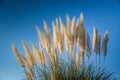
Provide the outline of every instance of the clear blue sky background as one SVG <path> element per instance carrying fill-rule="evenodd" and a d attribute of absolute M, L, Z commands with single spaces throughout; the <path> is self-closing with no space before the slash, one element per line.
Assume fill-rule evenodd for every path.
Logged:
<path fill-rule="evenodd" d="M 14 42 L 19 49 L 21 53 L 21 54 L 25 54 L 22 47 L 21 40 L 25 40 L 30 46 L 30 41 L 32 41 L 36 44 L 37 44 L 38 39 L 35 27 L 36 23 L 40 28 L 42 31 L 43 29 L 43 19 L 44 21 L 45 19 L 48 24 L 50 29 L 52 29 L 51 24 L 53 19 L 54 22 L 56 17 L 60 16 L 65 20 L 66 13 L 70 15 L 70 17 L 75 16 L 78 18 L 80 13 L 82 12 L 84 16 L 84 24 L 86 29 L 89 34 L 92 34 L 92 30 L 93 26 L 97 27 L 102 37 L 105 30 L 109 30 L 110 34 L 109 35 L 110 37 L 109 42 L 108 53 L 106 62 L 109 66 L 109 70 L 117 72 L 120 72 L 120 1 L 118 0 L 112 0 L 114 1 L 108 0 L 104 0 L 106 1 L 100 0 L 82 0 L 80 1 L 76 0 L 69 1 L 71 0 L 55 0 L 57 1 L 51 0 L 53 1 L 47 0 L 49 1 L 41 0 L 0 0 L 0 80 L 19 80 L 22 78 L 24 78 L 23 69 L 18 66 L 20 65 L 18 65 L 11 49 L 11 42 Z"/>

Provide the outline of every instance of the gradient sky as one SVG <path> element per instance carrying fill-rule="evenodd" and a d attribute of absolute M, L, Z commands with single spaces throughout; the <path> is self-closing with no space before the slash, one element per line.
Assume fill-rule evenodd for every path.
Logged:
<path fill-rule="evenodd" d="M 23 48 L 21 42 L 21 40 L 25 40 L 30 46 L 30 41 L 32 41 L 36 44 L 37 44 L 38 38 L 37 33 L 34 25 L 38 25 L 41 30 L 43 31 L 43 20 L 45 20 L 48 24 L 50 29 L 52 30 L 51 24 L 56 18 L 57 17 L 61 16 L 63 20 L 64 21 L 65 21 L 65 17 L 67 13 L 71 18 L 75 15 L 77 19 L 82 11 L 84 18 L 84 24 L 87 31 L 91 36 L 92 34 L 92 28 L 95 26 L 101 34 L 102 37 L 104 33 L 107 30 L 109 30 L 109 36 L 110 36 L 108 48 L 108 54 L 106 60 L 106 64 L 109 65 L 108 69 L 115 72 L 120 72 L 120 24 L 120 1 L 118 0 L 112 0 L 114 1 L 108 0 L 104 0 L 106 1 L 100 0 L 101 1 L 95 0 L 91 0 L 93 1 L 87 0 L 82 0 L 80 1 L 76 0 L 69 1 L 71 0 L 55 0 L 49 1 L 41 0 L 0 0 L 0 80 L 19 80 L 23 78 L 24 78 L 23 69 L 18 65 L 11 49 L 11 42 L 14 42 L 19 50 L 20 50 L 21 54 L 24 54 Z"/>

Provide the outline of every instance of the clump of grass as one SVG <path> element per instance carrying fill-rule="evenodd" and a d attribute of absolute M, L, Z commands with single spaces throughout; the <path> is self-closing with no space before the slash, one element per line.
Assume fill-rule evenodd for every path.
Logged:
<path fill-rule="evenodd" d="M 66 24 L 67 25 L 63 24 L 61 17 L 57 18 L 56 21 L 57 22 L 52 22 L 53 30 L 53 36 L 50 35 L 50 31 L 46 22 L 44 20 L 44 25 L 45 33 L 43 33 L 36 25 L 36 29 L 39 37 L 39 47 L 38 49 L 32 41 L 31 43 L 33 51 L 31 52 L 25 41 L 22 41 L 23 47 L 25 51 L 26 55 L 24 56 L 20 55 L 20 54 L 15 46 L 16 45 L 12 45 L 12 48 L 16 56 L 18 62 L 21 67 L 23 67 L 26 75 L 26 79 L 29 80 L 106 80 L 115 79 L 112 75 L 114 74 L 107 71 L 105 67 L 101 67 L 96 64 L 96 65 L 86 62 L 85 61 L 85 54 L 87 54 L 88 58 L 89 62 L 90 61 L 90 57 L 92 57 L 91 52 L 95 52 L 99 57 L 99 65 L 100 63 L 100 58 L 101 50 L 103 50 L 104 54 L 104 59 L 107 54 L 108 33 L 108 31 L 106 31 L 102 42 L 102 48 L 101 45 L 101 39 L 100 34 L 96 28 L 93 28 L 93 39 L 92 44 L 91 46 L 91 41 L 89 35 L 86 31 L 84 25 L 84 18 L 82 13 L 81 12 L 80 17 L 78 23 L 75 19 L 75 17 L 72 18 L 72 21 L 68 15 L 66 15 Z M 64 53 L 65 54 L 60 54 L 60 53 Z"/>

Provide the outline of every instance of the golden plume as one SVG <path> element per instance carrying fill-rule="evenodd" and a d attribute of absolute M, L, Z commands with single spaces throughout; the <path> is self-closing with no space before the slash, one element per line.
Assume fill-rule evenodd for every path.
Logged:
<path fill-rule="evenodd" d="M 53 40 L 55 48 L 57 48 L 57 36 L 58 38 L 57 34 L 56 27 L 54 23 L 55 22 L 52 22 L 53 32 L 53 36 L 54 42 Z"/>
<path fill-rule="evenodd" d="M 90 38 L 88 33 L 87 32 L 86 41 L 86 49 L 88 58 L 90 58 L 91 54 L 91 43 Z"/>
<path fill-rule="evenodd" d="M 22 56 L 23 60 L 24 58 L 25 68 L 27 72 L 29 76 L 30 74 L 30 76 L 32 79 L 33 80 L 34 78 L 33 68 L 31 68 L 31 65 L 26 57 Z"/>
<path fill-rule="evenodd" d="M 53 35 L 55 48 L 59 48 L 58 49 L 61 54 L 63 51 L 63 39 L 61 34 L 59 30 L 58 24 L 58 20 L 56 18 L 56 26 L 53 21 L 53 24 L 52 22 L 53 28 Z"/>
<path fill-rule="evenodd" d="M 68 14 L 66 14 L 66 21 L 67 25 L 66 23 L 68 35 L 70 32 L 70 28 L 71 24 L 70 17 L 69 18 Z"/>
<path fill-rule="evenodd" d="M 22 43 L 27 57 L 27 59 L 30 64 L 31 68 L 33 68 L 35 64 L 35 62 L 31 52 L 28 47 L 26 43 L 24 43 L 26 42 L 22 40 Z"/>
<path fill-rule="evenodd" d="M 36 47 L 33 43 L 31 43 L 32 45 L 33 51 L 36 61 L 40 63 L 42 66 L 43 68 L 44 66 L 44 57 Z"/>
<path fill-rule="evenodd" d="M 14 53 L 18 63 L 21 67 L 25 67 L 25 65 L 21 56 L 19 52 L 14 44 L 12 44 L 12 49 Z"/>
<path fill-rule="evenodd" d="M 50 31 L 48 27 L 46 22 L 44 20 L 43 24 L 44 22 L 44 28 L 46 35 L 46 36 L 48 40 L 49 43 L 51 40 L 50 35 Z"/>
<path fill-rule="evenodd" d="M 71 22 L 69 36 L 68 34 L 69 40 L 69 52 L 71 52 L 72 54 L 74 43 L 75 36 L 74 38 L 75 34 L 75 17 L 73 17 Z"/>
<path fill-rule="evenodd" d="M 100 36 L 99 32 L 97 32 L 97 36 L 96 47 L 96 54 L 97 52 L 99 56 L 100 54 L 100 50 L 101 48 L 100 41 L 101 43 Z"/>
<path fill-rule="evenodd" d="M 51 43 L 50 30 L 49 30 L 46 22 L 44 20 L 44 27 L 46 35 L 46 39 L 45 37 L 46 41 L 45 39 L 46 45 L 47 52 L 50 52 Z"/>
<path fill-rule="evenodd" d="M 57 63 L 56 65 L 56 61 L 57 55 L 56 48 L 52 47 L 51 46 L 51 50 L 49 55 L 51 62 L 54 68 L 55 66 L 56 68 Z"/>
<path fill-rule="evenodd" d="M 65 26 L 62 21 L 61 17 L 59 17 L 60 28 L 62 37 L 63 39 L 65 35 L 65 30 L 66 30 Z"/>
<path fill-rule="evenodd" d="M 41 31 L 37 26 L 36 28 L 38 34 L 39 38 L 39 39 L 43 47 L 46 48 L 47 52 L 49 53 L 50 52 L 50 48 L 51 46 L 50 41 Z M 46 34 L 48 34 L 47 32 Z M 44 22 L 44 24 L 45 24 L 45 23 Z"/>
<path fill-rule="evenodd" d="M 77 42 L 76 42 L 80 49 L 81 58 L 84 63 L 84 59 L 85 45 L 85 36 L 86 38 L 85 33 L 86 35 L 83 23 L 83 14 L 81 12 L 80 16 L 80 20 L 78 24 L 78 28 L 76 29 L 78 29 L 76 34 Z"/>
<path fill-rule="evenodd" d="M 97 29 L 95 28 L 93 28 L 93 39 L 92 46 L 92 50 L 95 51 L 96 44 L 97 40 Z"/>

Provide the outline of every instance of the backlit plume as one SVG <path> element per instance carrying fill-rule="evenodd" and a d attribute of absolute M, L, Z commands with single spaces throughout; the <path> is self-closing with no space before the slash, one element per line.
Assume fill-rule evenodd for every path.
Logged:
<path fill-rule="evenodd" d="M 35 80 L 35 75 L 34 71 L 39 65 L 41 69 L 45 69 L 46 70 L 42 72 L 40 73 L 49 72 L 50 72 L 49 77 L 51 80 L 55 80 L 56 77 L 55 72 L 57 72 L 57 70 L 62 69 L 58 67 L 61 65 L 57 64 L 63 61 L 66 61 L 67 65 L 70 66 L 69 64 L 75 61 L 75 65 L 77 66 L 77 70 L 81 70 L 81 68 L 80 65 L 84 71 L 85 63 L 85 55 L 87 55 L 89 61 L 92 55 L 91 52 L 95 52 L 100 57 L 101 50 L 103 50 L 104 54 L 104 58 L 107 54 L 108 35 L 108 31 L 105 32 L 102 42 L 102 48 L 101 45 L 101 38 L 100 34 L 96 28 L 93 28 L 93 32 L 92 41 L 91 43 L 91 37 L 85 29 L 84 24 L 84 18 L 82 12 L 77 20 L 76 19 L 75 17 L 71 18 L 67 15 L 66 16 L 66 23 L 65 25 L 61 17 L 55 19 L 57 20 L 51 23 L 52 25 L 52 29 L 53 33 L 50 32 L 49 25 L 44 21 L 43 20 L 44 32 L 41 30 L 40 30 L 38 26 L 36 26 L 36 30 L 38 35 L 39 40 L 38 41 L 39 47 L 32 42 L 31 41 L 32 51 L 29 48 L 26 42 L 22 40 L 22 44 L 26 55 L 24 56 L 19 53 L 15 45 L 13 43 L 12 45 L 12 49 L 17 60 L 20 66 L 24 68 L 26 76 L 27 76 L 27 80 Z M 70 72 L 70 76 L 73 76 L 74 72 Z M 48 68 L 51 70 L 47 71 L 46 67 L 50 67 Z M 63 63 L 61 67 L 64 65 Z M 67 71 L 69 69 L 68 67 Z M 63 57 L 64 59 L 61 58 Z M 63 73 L 58 73 L 61 74 Z M 82 66 L 81 64 L 82 62 Z M 54 71 L 55 69 L 56 71 Z M 46 78 L 45 80 L 47 80 Z M 62 78 L 61 80 L 63 80 Z"/>

